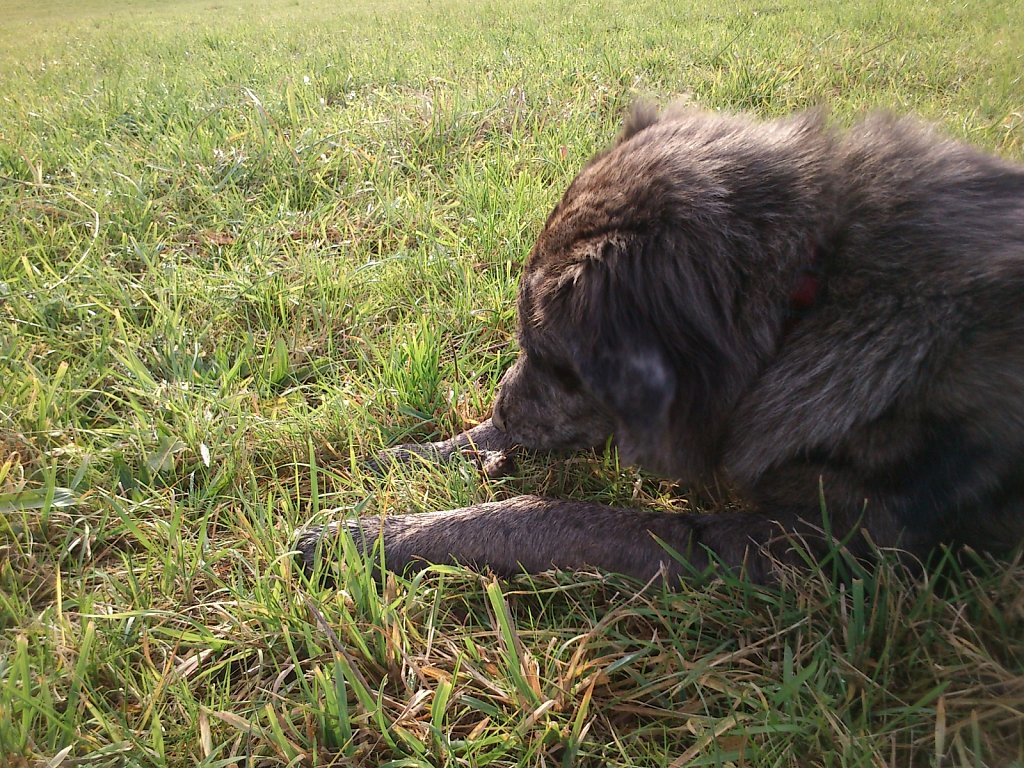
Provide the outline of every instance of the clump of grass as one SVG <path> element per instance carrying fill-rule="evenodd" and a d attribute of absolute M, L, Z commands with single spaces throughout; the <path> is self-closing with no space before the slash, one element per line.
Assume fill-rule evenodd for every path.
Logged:
<path fill-rule="evenodd" d="M 371 564 L 346 552 L 333 589 L 300 578 L 286 552 L 296 527 L 345 515 L 455 507 L 527 490 L 687 512 L 714 505 L 714 498 L 619 467 L 613 453 L 525 463 L 515 478 L 486 481 L 467 464 L 369 474 L 361 460 L 389 442 L 450 435 L 485 416 L 495 384 L 514 357 L 514 293 L 518 271 L 549 208 L 586 158 L 610 139 L 631 99 L 688 95 L 709 107 L 752 109 L 768 116 L 827 101 L 841 122 L 871 105 L 915 110 L 985 147 L 1022 158 L 1019 11 L 1015 4 L 782 4 L 633 2 L 484 4 L 445 0 L 425 6 L 247 0 L 230 8 L 196 0 L 47 2 L 6 7 L 0 38 L 0 552 L 0 763 L 7 765 L 479 765 L 1011 765 L 1024 763 L 1022 563 L 942 563 L 921 580 L 889 567 L 836 581 L 811 574 L 770 592 L 725 577 L 673 593 L 593 573 L 498 581 L 449 567 L 374 584 Z"/>

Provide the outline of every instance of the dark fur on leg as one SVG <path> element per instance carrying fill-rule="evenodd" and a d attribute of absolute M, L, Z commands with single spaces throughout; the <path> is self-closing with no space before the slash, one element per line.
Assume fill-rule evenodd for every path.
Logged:
<path fill-rule="evenodd" d="M 612 507 L 596 503 L 553 500 L 535 496 L 521 496 L 505 501 L 491 502 L 454 510 L 360 518 L 305 532 L 296 544 L 304 568 L 311 573 L 319 550 L 343 532 L 352 537 L 359 552 L 370 552 L 378 537 L 382 537 L 385 564 L 389 570 L 401 572 L 435 563 L 459 564 L 489 570 L 503 576 L 559 569 L 596 568 L 646 581 L 661 574 L 671 583 L 703 571 L 709 566 L 708 548 L 724 565 L 742 571 L 755 582 L 770 581 L 774 565 L 780 562 L 799 562 L 792 549 L 804 545 L 785 538 L 786 525 L 760 516 L 740 513 L 709 516 L 652 512 Z M 816 538 L 821 539 L 818 531 L 808 527 L 802 533 Z"/>

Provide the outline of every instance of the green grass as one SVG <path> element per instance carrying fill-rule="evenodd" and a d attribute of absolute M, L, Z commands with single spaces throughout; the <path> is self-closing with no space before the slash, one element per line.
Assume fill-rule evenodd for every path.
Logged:
<path fill-rule="evenodd" d="M 494 385 L 515 355 L 513 296 L 521 263 L 551 206 L 584 160 L 609 140 L 632 98 L 687 95 L 705 105 L 774 115 L 825 102 L 841 122 L 874 105 L 919 112 L 957 135 L 1010 157 L 1024 158 L 1024 16 L 1017 2 L 843 3 L 617 0 L 502 3 L 287 0 L 0 2 L 0 512 L 0 765 L 781 766 L 1022 765 L 1024 756 L 1024 564 L 947 564 L 918 582 L 885 567 L 838 584 L 814 575 L 769 593 L 726 579 L 672 593 L 593 574 L 500 582 L 448 567 L 377 588 L 357 560 L 336 589 L 317 589 L 296 576 L 286 550 L 297 526 L 349 514 L 446 508 L 530 491 L 681 510 L 700 502 L 682 489 L 594 456 L 525 465 L 516 478 L 488 482 L 467 466 L 409 469 L 376 478 L 358 463 L 384 443 L 449 435 L 486 415 Z"/>

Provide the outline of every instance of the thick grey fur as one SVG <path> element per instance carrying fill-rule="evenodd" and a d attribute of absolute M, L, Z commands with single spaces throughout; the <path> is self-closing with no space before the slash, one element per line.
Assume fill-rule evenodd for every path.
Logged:
<path fill-rule="evenodd" d="M 871 542 L 922 557 L 940 543 L 1006 551 L 1024 540 L 1024 168 L 945 138 L 914 121 L 876 114 L 843 131 L 832 128 L 818 111 L 771 122 L 681 108 L 660 115 L 645 107 L 631 115 L 616 145 L 587 164 L 548 219 L 525 267 L 518 298 L 520 357 L 502 380 L 491 421 L 478 428 L 477 449 L 503 451 L 513 444 L 545 451 L 602 446 L 611 435 L 623 460 L 688 483 L 716 474 L 734 487 L 751 511 L 715 514 L 663 514 L 527 496 L 458 510 L 351 521 L 345 524 L 362 546 L 382 532 L 387 567 L 400 570 L 418 562 L 460 562 L 506 574 L 591 566 L 644 578 L 662 571 L 674 577 L 687 571 L 659 542 L 664 542 L 700 571 L 713 557 L 760 580 L 771 578 L 773 563 L 791 559 L 794 533 L 815 551 L 828 527 L 856 555 L 868 555 Z M 811 267 L 822 272 L 816 301 L 797 319 L 790 297 Z M 298 545 L 307 566 L 313 562 L 318 541 L 338 527 L 304 533 Z M 452 443 L 428 451 L 442 458 Z"/>

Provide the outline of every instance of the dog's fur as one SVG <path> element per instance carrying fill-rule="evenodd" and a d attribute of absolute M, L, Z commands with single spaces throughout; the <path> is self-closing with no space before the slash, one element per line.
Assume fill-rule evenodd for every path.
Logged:
<path fill-rule="evenodd" d="M 770 578 L 770 563 L 789 560 L 793 533 L 814 548 L 825 545 L 824 528 L 861 556 L 874 544 L 922 556 L 941 542 L 991 550 L 1011 548 L 1024 539 L 1024 169 L 937 135 L 913 121 L 873 116 L 844 132 L 833 131 L 819 112 L 771 122 L 677 108 L 662 115 L 640 108 L 631 115 L 616 145 L 587 164 L 552 212 L 526 265 L 519 292 L 520 357 L 501 382 L 492 421 L 458 439 L 486 450 L 518 445 L 546 451 L 596 447 L 612 437 L 622 459 L 684 482 L 719 473 L 748 501 L 752 512 L 705 515 L 661 514 L 526 497 L 448 512 L 396 516 L 348 524 L 363 544 L 382 530 L 387 567 L 399 569 L 417 561 L 458 561 L 507 573 L 589 565 L 639 576 L 686 571 L 662 543 L 701 569 L 714 557 L 759 579 Z M 318 532 L 303 537 L 300 547 L 310 563 Z"/>

